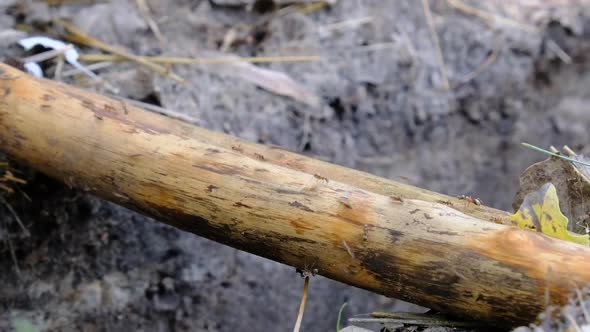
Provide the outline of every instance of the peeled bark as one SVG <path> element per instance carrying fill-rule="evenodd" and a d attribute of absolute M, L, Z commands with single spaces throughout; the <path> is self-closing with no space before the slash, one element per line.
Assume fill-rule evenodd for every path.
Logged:
<path fill-rule="evenodd" d="M 489 219 L 507 220 L 507 213 L 395 182 L 274 148 L 250 143 L 222 134 L 213 132 L 134 107 L 122 102 L 51 81 L 35 79 L 6 65 L 0 65 L 0 148 L 17 159 L 68 184 L 144 213 L 184 230 L 279 262 L 310 271 L 362 288 L 468 318 L 507 324 L 527 323 L 544 309 L 547 293 L 552 304 L 565 303 L 570 288 L 590 282 L 590 249 L 532 232 L 490 222 Z"/>

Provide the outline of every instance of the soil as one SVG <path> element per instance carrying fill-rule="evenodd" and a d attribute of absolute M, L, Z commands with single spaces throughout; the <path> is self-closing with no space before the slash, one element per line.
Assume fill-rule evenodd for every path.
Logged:
<path fill-rule="evenodd" d="M 443 193 L 479 197 L 487 205 L 510 211 L 520 173 L 529 165 L 545 157 L 520 146 L 521 141 L 543 146 L 566 144 L 579 153 L 590 152 L 590 119 L 584 106 L 590 103 L 590 3 L 565 0 L 554 4 L 533 1 L 472 3 L 488 12 L 510 18 L 510 22 L 490 22 L 450 6 L 446 1 L 430 1 L 451 90 L 445 92 L 435 46 L 420 1 L 343 0 L 309 14 L 298 11 L 272 17 L 252 31 L 246 27 L 272 14 L 262 1 L 151 0 L 147 2 L 166 42 L 162 48 L 132 0 L 49 6 L 45 2 L 0 0 L 0 56 L 5 60 L 25 54 L 14 44 L 20 37 L 42 33 L 53 17 L 67 18 L 92 36 L 142 55 L 200 56 L 219 49 L 232 27 L 239 38 L 226 51 L 243 56 L 286 55 L 321 55 L 322 61 L 260 64 L 264 68 L 284 72 L 322 100 L 319 108 L 268 92 L 221 69 L 223 65 L 175 66 L 173 71 L 188 81 L 183 85 L 129 63 L 118 63 L 95 72 L 121 90 L 120 95 L 180 111 L 202 126 L 261 143 L 277 145 L 301 153 Z M 1 194 L 8 204 L 0 204 L 0 331 L 9 330 L 17 319 L 29 320 L 43 331 L 182 331 L 289 330 L 294 324 L 303 284 L 295 269 L 185 233 L 113 204 L 79 192 L 11 161 L 12 170 L 29 183 L 16 186 L 15 194 Z M 376 295 L 317 276 L 311 280 L 310 294 L 303 322 L 303 331 L 333 331 L 341 303 L 349 302 L 344 317 L 373 311 L 425 311 L 420 307 Z M 368 17 L 363 24 L 334 30 L 332 23 Z M 11 206 L 31 235 L 27 237 L 7 207 Z M 80 47 L 84 54 L 95 51 Z"/>

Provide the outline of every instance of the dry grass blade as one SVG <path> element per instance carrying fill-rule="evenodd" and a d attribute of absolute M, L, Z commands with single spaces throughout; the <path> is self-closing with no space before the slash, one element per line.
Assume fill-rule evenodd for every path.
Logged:
<path fill-rule="evenodd" d="M 501 24 L 515 27 L 524 30 L 534 32 L 538 32 L 538 29 L 536 27 L 529 25 L 485 11 L 467 4 L 460 0 L 447 0 L 448 4 L 452 7 L 465 13 L 479 17 L 489 23 L 496 22 Z"/>
<path fill-rule="evenodd" d="M 564 63 L 569 64 L 573 61 L 572 60 L 571 56 L 564 51 L 554 40 L 550 39 L 547 42 L 547 44 L 548 48 L 552 50 Z"/>
<path fill-rule="evenodd" d="M 155 71 L 160 74 L 171 78 L 180 83 L 185 83 L 184 79 L 173 73 L 169 72 L 169 70 L 164 67 L 138 56 L 118 48 L 105 43 L 88 35 L 71 24 L 61 19 L 55 19 L 54 21 L 68 32 L 64 37 L 70 41 L 79 44 L 98 48 L 104 51 L 109 52 L 136 62 Z"/>
<path fill-rule="evenodd" d="M 113 62 L 107 61 L 105 62 L 99 62 L 86 66 L 87 69 L 93 71 L 101 69 L 107 68 L 113 65 Z M 61 75 L 62 77 L 63 78 L 81 74 L 84 72 L 78 68 L 74 68 L 72 69 L 63 71 Z"/>
<path fill-rule="evenodd" d="M 5 200 L 1 195 L 0 197 L 0 201 L 7 209 L 13 217 L 21 229 L 25 237 L 29 237 L 30 233 L 26 227 L 25 227 L 17 213 L 9 203 L 9 202 Z"/>
<path fill-rule="evenodd" d="M 8 193 L 13 193 L 14 191 L 13 189 L 8 186 L 1 183 L 0 184 L 0 189 L 1 189 Z"/>
<path fill-rule="evenodd" d="M 152 32 L 158 40 L 162 49 L 165 44 L 165 40 L 157 24 L 152 17 L 151 10 L 146 1 L 147 0 L 135 0 L 140 13 L 143 17 Z"/>
<path fill-rule="evenodd" d="M 330 4 L 326 1 L 317 1 L 319 2 L 302 3 L 296 4 L 292 4 L 280 9 L 271 15 L 267 17 L 262 19 L 259 23 L 266 22 L 273 18 L 290 14 L 295 12 L 299 12 L 305 14 L 310 14 L 323 8 Z"/>
<path fill-rule="evenodd" d="M 24 180 L 14 176 L 11 171 L 6 170 L 4 175 L 1 178 L 0 176 L 0 181 L 5 182 L 11 182 L 23 184 L 24 184 L 28 183 Z"/>
<path fill-rule="evenodd" d="M 422 4 L 426 19 L 434 45 L 435 44 L 436 49 L 437 61 L 439 65 L 439 70 L 441 75 L 442 81 L 442 86 L 443 90 L 448 91 L 450 88 L 446 67 L 443 56 L 441 48 L 439 39 L 435 28 L 428 0 L 422 0 Z"/>
<path fill-rule="evenodd" d="M 142 56 L 138 57 L 153 63 L 172 64 L 219 64 L 240 62 L 257 63 L 286 62 L 298 62 L 317 61 L 321 60 L 321 57 L 316 55 L 305 55 L 303 56 L 278 56 L 256 57 L 219 56 L 221 57 L 199 58 L 176 57 L 160 56 Z M 130 59 L 118 55 L 102 54 L 80 54 L 80 60 L 90 62 L 115 61 L 126 61 Z"/>
<path fill-rule="evenodd" d="M 564 148 L 563 149 L 566 154 L 570 157 L 574 157 L 577 156 L 577 153 L 570 148 L 570 147 L 566 145 L 562 147 Z"/>
<path fill-rule="evenodd" d="M 6 185 L 1 182 L 11 182 L 23 184 L 26 184 L 26 181 L 22 179 L 15 177 L 10 171 L 6 170 L 5 170 L 4 174 L 0 179 L 0 189 L 4 190 L 4 191 L 9 193 L 13 193 L 14 191 L 12 188 L 7 185 Z M 5 166 L 9 164 L 4 162 L 0 164 L 0 166 Z"/>
<path fill-rule="evenodd" d="M 310 93 L 306 88 L 286 74 L 282 72 L 258 67 L 250 63 L 242 62 L 233 62 L 221 67 L 215 67 L 214 73 L 226 75 L 230 77 L 234 77 L 254 84 L 266 90 L 279 95 L 286 96 L 306 104 L 317 109 L 320 105 L 320 98 L 314 94 Z M 236 55 L 232 57 L 239 59 Z"/>
<path fill-rule="evenodd" d="M 305 307 L 308 293 L 309 283 L 309 276 L 306 276 L 305 278 L 303 292 L 298 314 L 296 322 L 294 327 L 293 332 L 299 332 L 300 330 L 302 320 Z"/>
<path fill-rule="evenodd" d="M 6 237 L 6 241 L 8 245 L 10 254 L 12 259 L 15 270 L 16 273 L 19 278 L 21 277 L 20 269 L 18 265 L 18 262 L 12 241 L 9 234 L 7 234 Z"/>
<path fill-rule="evenodd" d="M 458 81 L 463 84 L 468 82 L 474 79 L 478 76 L 483 72 L 496 61 L 500 52 L 501 48 L 497 39 L 493 49 L 489 55 L 476 69 L 462 77 Z"/>
<path fill-rule="evenodd" d="M 309 14 L 319 10 L 329 5 L 329 1 L 319 1 L 319 2 L 304 4 L 298 6 L 298 10 L 302 13 L 305 14 Z"/>
<path fill-rule="evenodd" d="M 366 16 L 364 17 L 356 18 L 325 25 L 319 26 L 318 29 L 320 36 L 327 36 L 336 31 L 340 31 L 348 29 L 353 29 L 357 28 L 374 20 L 373 16 Z"/>

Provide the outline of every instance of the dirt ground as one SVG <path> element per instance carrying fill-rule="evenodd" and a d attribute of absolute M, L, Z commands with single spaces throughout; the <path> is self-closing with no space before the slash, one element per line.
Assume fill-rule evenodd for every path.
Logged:
<path fill-rule="evenodd" d="M 246 27 L 269 16 L 267 1 L 257 1 L 255 6 L 241 5 L 252 1 L 193 0 L 147 1 L 166 41 L 162 48 L 137 8 L 136 1 L 124 0 L 96 3 L 49 6 L 43 1 L 1 0 L 0 5 L 0 55 L 4 60 L 25 55 L 15 43 L 20 37 L 39 34 L 53 17 L 67 18 L 92 36 L 142 55 L 200 56 L 219 50 L 232 27 L 238 37 L 226 51 L 243 56 L 288 55 L 321 55 L 321 61 L 262 64 L 258 66 L 286 73 L 322 101 L 317 108 L 264 90 L 218 65 L 175 66 L 173 71 L 188 81 L 185 86 L 129 63 L 118 63 L 96 72 L 121 90 L 120 95 L 183 112 L 199 125 L 261 143 L 271 144 L 392 179 L 452 195 L 466 194 L 481 198 L 485 204 L 510 211 L 520 174 L 528 165 L 545 157 L 520 146 L 521 141 L 543 146 L 567 144 L 579 153 L 590 153 L 590 117 L 586 106 L 590 104 L 590 2 L 558 0 L 550 4 L 532 0 L 507 3 L 500 1 L 468 2 L 503 19 L 476 16 L 437 0 L 430 3 L 451 90 L 445 91 L 436 50 L 420 1 L 344 0 L 311 13 L 296 11 L 274 16 L 252 31 Z M 304 284 L 294 269 L 183 232 L 97 198 L 88 196 L 35 172 L 11 163 L 28 182 L 11 195 L 2 194 L 8 204 L 0 204 L 0 331 L 8 330 L 19 317 L 31 321 L 43 331 L 271 331 L 292 329 Z M 311 280 L 310 296 L 303 322 L 303 331 L 334 331 L 340 304 L 349 302 L 344 317 L 374 311 L 424 310 L 419 307 L 376 295 L 317 276 Z M 27 238 L 7 206 L 11 206 L 32 235 Z M 84 53 L 97 52 L 88 48 L 79 48 Z M 349 25 L 334 25 L 348 20 Z"/>

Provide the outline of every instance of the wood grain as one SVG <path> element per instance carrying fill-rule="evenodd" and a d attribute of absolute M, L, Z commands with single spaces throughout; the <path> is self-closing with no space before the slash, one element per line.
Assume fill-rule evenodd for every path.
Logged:
<path fill-rule="evenodd" d="M 68 184 L 131 208 L 189 232 L 301 269 L 316 269 L 320 274 L 345 283 L 467 318 L 509 325 L 527 323 L 545 307 L 547 293 L 551 304 L 565 303 L 570 288 L 590 283 L 590 249 L 535 233 L 489 222 L 493 218 L 507 220 L 507 213 L 410 186 L 270 147 L 250 143 L 161 116 L 105 97 L 56 82 L 36 79 L 6 65 L 0 65 L 0 148 L 19 160 Z"/>

